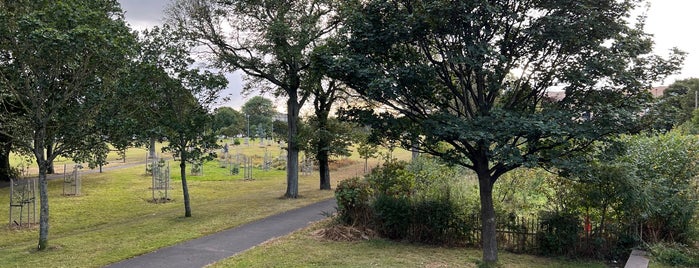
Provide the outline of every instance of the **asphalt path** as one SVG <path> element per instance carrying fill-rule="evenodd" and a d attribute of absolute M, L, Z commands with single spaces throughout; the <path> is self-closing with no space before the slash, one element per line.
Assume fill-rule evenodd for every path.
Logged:
<path fill-rule="evenodd" d="M 179 268 L 203 267 L 221 260 L 238 254 L 276 237 L 284 236 L 309 225 L 313 222 L 326 218 L 328 214 L 335 211 L 336 205 L 335 199 L 330 199 L 315 204 L 274 215 L 254 222 L 168 247 L 160 249 L 150 253 L 139 256 L 106 266 L 110 268 L 135 267 L 148 267 L 156 268 L 160 267 Z"/>

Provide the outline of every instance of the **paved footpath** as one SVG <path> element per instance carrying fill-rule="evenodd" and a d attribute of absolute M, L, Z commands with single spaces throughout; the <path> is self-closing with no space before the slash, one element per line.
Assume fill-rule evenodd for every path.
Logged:
<path fill-rule="evenodd" d="M 147 254 L 139 256 L 106 266 L 110 268 L 133 267 L 155 267 L 181 268 L 202 267 L 237 254 L 273 238 L 283 236 L 307 226 L 312 222 L 324 219 L 326 214 L 335 211 L 336 203 L 335 199 L 330 199 L 318 203 L 272 216 L 247 224 L 169 247 L 163 248 Z"/>

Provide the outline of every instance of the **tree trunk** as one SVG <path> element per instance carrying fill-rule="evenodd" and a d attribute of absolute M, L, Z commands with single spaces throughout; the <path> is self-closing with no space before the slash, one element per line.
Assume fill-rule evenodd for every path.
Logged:
<path fill-rule="evenodd" d="M 182 186 L 184 203 L 185 209 L 185 217 L 190 217 L 192 216 L 189 196 L 188 187 L 186 179 L 186 160 L 187 156 L 186 153 L 181 152 L 180 155 L 180 169 Z M 182 151 L 186 148 L 185 146 L 181 146 L 180 150 Z"/>
<path fill-rule="evenodd" d="M 326 150 L 320 150 L 316 157 L 319 162 L 320 187 L 320 190 L 331 190 L 330 176 L 329 169 L 329 152 Z"/>
<path fill-rule="evenodd" d="M 288 198 L 298 198 L 298 158 L 299 150 L 297 138 L 298 128 L 299 105 L 297 101 L 297 96 L 294 94 L 290 94 L 287 104 L 288 135 L 287 176 L 287 188 L 284 196 Z"/>
<path fill-rule="evenodd" d="M 156 157 L 156 148 L 155 150 L 156 139 L 151 137 L 149 141 L 149 150 L 148 159 L 155 159 Z"/>
<path fill-rule="evenodd" d="M 493 185 L 489 171 L 487 167 L 487 163 L 479 165 L 483 166 L 478 168 L 477 173 L 479 181 L 479 189 L 481 209 L 481 220 L 482 226 L 481 235 L 483 255 L 483 261 L 488 265 L 496 263 L 498 258 L 497 255 L 496 218 L 493 201 Z"/>
<path fill-rule="evenodd" d="M 0 134 L 0 149 L 0 181 L 10 181 L 11 171 L 11 167 L 9 162 L 11 149 L 11 138 L 7 136 Z"/>
<path fill-rule="evenodd" d="M 34 152 L 39 170 L 39 186 L 40 202 L 39 237 L 38 250 L 44 250 L 48 249 L 49 218 L 48 186 L 47 177 L 47 172 L 49 165 L 49 161 L 47 161 L 44 151 L 45 147 L 41 141 L 44 137 L 35 138 L 35 145 Z"/>
<path fill-rule="evenodd" d="M 316 154 L 316 158 L 319 163 L 320 190 L 331 190 L 330 176 L 329 169 L 329 149 L 331 146 L 331 141 L 327 130 L 329 111 L 319 108 L 316 112 L 318 123 L 318 138 L 316 146 L 317 150 Z"/>
<path fill-rule="evenodd" d="M 46 152 L 45 159 L 49 159 L 47 163 L 46 175 L 47 174 L 55 174 L 54 164 L 53 163 L 53 159 L 55 159 L 55 157 L 53 157 L 53 144 L 54 143 L 50 142 L 46 144 Z"/>

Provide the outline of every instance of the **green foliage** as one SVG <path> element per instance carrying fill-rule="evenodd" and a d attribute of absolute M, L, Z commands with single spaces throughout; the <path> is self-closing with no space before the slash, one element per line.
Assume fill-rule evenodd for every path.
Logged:
<path fill-rule="evenodd" d="M 354 177 L 349 179 L 344 180 L 339 183 L 335 191 L 335 196 L 337 200 L 339 217 L 342 222 L 353 225 L 368 225 L 372 218 L 372 213 L 370 209 L 370 199 L 373 195 L 373 191 L 367 181 L 358 177 Z"/>
<path fill-rule="evenodd" d="M 691 244 L 697 233 L 696 217 L 699 194 L 696 177 L 699 173 L 697 162 L 699 155 L 699 139 L 694 136 L 686 136 L 674 131 L 665 134 L 626 136 L 609 143 L 599 143 L 581 166 L 568 165 L 564 173 L 570 180 L 560 180 L 553 188 L 559 198 L 551 198 L 559 210 L 577 214 L 579 218 L 588 217 L 591 223 L 591 248 L 581 251 L 608 257 L 618 256 L 630 248 L 638 245 L 642 242 L 653 243 L 661 241 L 686 243 Z"/>
<path fill-rule="evenodd" d="M 676 50 L 666 59 L 652 54 L 652 38 L 643 31 L 643 20 L 631 26 L 627 17 L 640 1 L 589 1 L 582 5 L 571 4 L 567 1 L 478 1 L 452 1 L 438 0 L 394 2 L 378 0 L 360 1 L 345 1 L 341 16 L 345 25 L 341 28 L 342 46 L 333 53 L 319 57 L 326 65 L 331 77 L 341 80 L 365 98 L 382 104 L 389 109 L 362 108 L 353 116 L 363 116 L 377 132 L 396 137 L 403 146 L 418 143 L 420 150 L 477 172 L 485 201 L 482 218 L 493 217 L 492 185 L 504 174 L 519 167 L 548 163 L 572 152 L 583 150 L 593 142 L 636 130 L 638 116 L 649 99 L 646 86 L 678 70 L 685 55 Z M 496 233 L 488 233 L 484 240 L 484 261 L 496 262 Z M 551 100 L 545 97 L 549 89 L 556 85 L 563 85 L 566 95 L 562 100 Z M 580 120 L 580 114 L 594 114 L 586 120 Z M 484 221 L 491 230 L 495 222 Z M 445 151 L 441 142 L 451 146 Z M 526 67 L 522 73 L 517 70 Z"/>
<path fill-rule="evenodd" d="M 374 211 L 376 231 L 378 231 L 381 235 L 391 239 L 397 239 L 399 240 L 409 238 L 411 224 L 415 217 L 411 200 L 408 196 L 394 195 L 388 195 L 383 193 L 378 195 L 372 204 L 372 210 Z"/>
<path fill-rule="evenodd" d="M 499 179 L 499 183 L 495 185 L 494 194 L 494 199 L 498 201 L 503 207 L 507 207 L 511 211 L 516 211 L 519 215 L 536 216 L 539 211 L 549 209 L 555 210 L 556 208 L 549 206 L 553 203 L 549 201 L 555 199 L 554 191 L 552 183 L 556 180 L 555 174 L 539 168 L 519 168 L 504 175 Z"/>
<path fill-rule="evenodd" d="M 654 260 L 656 260 L 662 263 L 674 266 L 687 267 L 699 267 L 699 251 L 685 245 L 676 243 L 657 243 L 650 245 L 649 249 Z"/>
<path fill-rule="evenodd" d="M 649 137 L 635 136 L 628 139 L 630 146 L 627 160 L 637 167 L 636 175 L 643 180 L 643 190 L 637 198 L 641 199 L 639 203 L 641 209 L 635 220 L 644 223 L 646 233 L 643 238 L 647 241 L 657 241 L 661 240 L 683 242 L 688 242 L 689 236 L 698 227 L 691 224 L 696 210 L 699 197 L 696 177 L 699 173 L 699 167 L 696 162 L 699 157 L 699 139 L 695 136 L 684 136 L 674 132 L 667 134 Z"/>
<path fill-rule="evenodd" d="M 696 104 L 696 94 L 699 89 L 699 78 L 688 78 L 690 79 L 677 80 L 665 90 L 663 96 L 659 98 L 657 102 L 652 106 L 647 116 L 654 129 L 659 129 L 667 131 L 671 129 L 685 124 L 690 122 L 694 116 Z M 692 125 L 696 128 L 696 123 L 689 123 Z"/>
<path fill-rule="evenodd" d="M 276 114 L 275 106 L 271 100 L 260 96 L 254 96 L 245 103 L 241 108 L 241 112 L 247 118 L 250 128 L 250 135 L 260 137 L 266 137 L 271 135 L 273 118 Z"/>
<path fill-rule="evenodd" d="M 540 223 L 540 229 L 536 237 L 539 246 L 538 250 L 539 254 L 560 256 L 561 255 L 567 255 L 574 253 L 579 240 L 582 224 L 577 214 L 569 212 L 553 212 L 541 214 Z"/>
<path fill-rule="evenodd" d="M 87 154 L 93 149 L 94 143 L 86 142 L 86 137 L 97 139 L 104 133 L 97 127 L 98 115 L 103 109 L 106 98 L 114 88 L 114 81 L 120 67 L 128 63 L 128 56 L 133 52 L 134 38 L 123 19 L 123 13 L 117 1 L 111 0 L 80 1 L 76 0 L 64 0 L 60 1 L 42 0 L 33 1 L 22 0 L 18 1 L 2 1 L 0 14 L 0 59 L 0 122 L 0 132 L 12 138 L 13 145 L 25 151 L 33 152 L 39 169 L 40 219 L 38 250 L 48 249 L 49 215 L 48 190 L 46 184 L 46 174 L 53 160 L 59 156 L 69 156 L 82 150 Z"/>
<path fill-rule="evenodd" d="M 337 195 L 338 201 L 341 219 L 346 222 L 359 212 L 346 209 L 357 205 L 348 206 L 343 203 L 354 204 L 358 201 L 346 202 L 361 197 L 363 206 L 358 210 L 362 216 L 372 216 L 371 221 L 363 222 L 385 237 L 422 243 L 455 245 L 467 243 L 469 235 L 476 227 L 477 221 L 473 212 L 478 211 L 476 200 L 468 197 L 467 186 L 458 174 L 459 170 L 442 164 L 432 159 L 419 159 L 412 163 L 392 161 L 387 162 L 381 167 L 375 168 L 363 181 L 355 177 L 349 184 L 344 181 L 338 186 Z M 347 187 L 353 187 L 351 192 Z"/>
<path fill-rule="evenodd" d="M 214 110 L 212 126 L 212 130 L 218 134 L 225 135 L 231 137 L 244 133 L 246 130 L 246 120 L 243 114 L 229 107 L 219 107 Z"/>
<path fill-rule="evenodd" d="M 387 161 L 380 167 L 374 168 L 371 173 L 367 176 L 367 180 L 373 189 L 375 189 L 377 193 L 388 196 L 405 197 L 412 195 L 415 187 L 415 176 L 406 170 L 407 162 L 399 161 Z"/>

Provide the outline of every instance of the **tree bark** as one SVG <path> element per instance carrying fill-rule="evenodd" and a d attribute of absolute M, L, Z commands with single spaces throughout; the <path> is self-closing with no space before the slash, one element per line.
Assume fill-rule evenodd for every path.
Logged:
<path fill-rule="evenodd" d="M 481 235 L 483 255 L 483 262 L 488 265 L 495 264 L 498 259 L 496 229 L 496 218 L 493 200 L 493 182 L 488 167 L 487 161 L 484 163 L 477 164 L 478 166 L 476 171 L 479 179 L 479 189 L 481 209 Z"/>
<path fill-rule="evenodd" d="M 316 157 L 319 162 L 320 189 L 321 190 L 331 190 L 330 176 L 329 167 L 329 154 L 327 150 L 320 150 Z"/>
<path fill-rule="evenodd" d="M 300 109 L 295 92 L 290 92 L 288 101 L 287 102 L 287 109 L 288 131 L 289 129 L 288 138 L 287 172 L 287 188 L 284 196 L 288 198 L 298 198 L 298 160 L 299 148 L 297 139 L 299 111 Z"/>
<path fill-rule="evenodd" d="M 49 161 L 47 161 L 44 151 L 45 146 L 42 141 L 45 137 L 39 137 L 34 139 L 35 141 L 34 153 L 36 158 L 39 169 L 39 186 L 40 202 L 39 237 L 38 250 L 44 250 L 48 249 L 49 219 L 48 185 L 47 178 L 47 172 L 49 165 Z"/>
<path fill-rule="evenodd" d="M 10 137 L 0 134 L 0 146 L 2 146 L 0 149 L 0 181 L 10 181 L 11 171 L 11 167 L 9 162 L 11 149 L 12 145 Z"/>
<path fill-rule="evenodd" d="M 53 159 L 55 159 L 55 157 L 53 157 L 53 144 L 52 142 L 48 142 L 46 145 L 46 152 L 45 159 L 47 159 L 48 160 L 46 164 L 47 164 L 46 174 L 55 174 L 54 164 L 53 163 Z"/>
<path fill-rule="evenodd" d="M 327 134 L 328 132 L 327 128 L 329 112 L 321 105 L 317 108 L 316 114 L 318 122 L 318 131 L 319 133 L 317 142 L 316 147 L 318 151 L 316 153 L 316 158 L 319 163 L 319 168 L 320 190 L 331 190 L 330 176 L 329 169 L 329 149 L 331 146 L 331 141 Z"/>
<path fill-rule="evenodd" d="M 39 179 L 40 205 L 40 226 L 38 250 L 44 250 L 48 249 L 49 220 L 49 209 L 48 194 L 47 171 L 47 163 L 44 159 L 39 161 L 44 163 L 40 164 Z"/>
<path fill-rule="evenodd" d="M 156 157 L 156 148 L 155 150 L 156 139 L 151 137 L 149 141 L 149 148 L 148 159 L 155 159 Z"/>
<path fill-rule="evenodd" d="M 183 152 L 186 147 L 186 145 L 181 145 L 183 146 L 180 146 L 181 153 L 180 154 L 180 167 L 181 179 L 183 194 L 184 203 L 185 211 L 185 217 L 192 217 L 188 187 L 186 179 L 186 164 L 187 154 Z"/>

